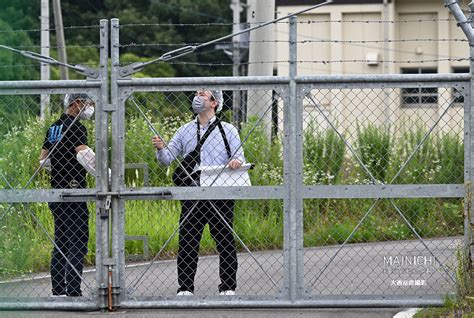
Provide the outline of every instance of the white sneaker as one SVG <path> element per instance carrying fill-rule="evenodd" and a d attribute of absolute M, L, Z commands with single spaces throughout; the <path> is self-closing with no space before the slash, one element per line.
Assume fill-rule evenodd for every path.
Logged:
<path fill-rule="evenodd" d="M 194 294 L 192 292 L 188 291 L 181 291 L 177 293 L 177 296 L 193 296 Z"/>
<path fill-rule="evenodd" d="M 235 291 L 231 290 L 227 290 L 225 291 L 221 291 L 220 294 L 222 296 L 233 296 L 235 295 Z"/>
<path fill-rule="evenodd" d="M 58 298 L 67 297 L 67 296 L 63 294 L 61 295 L 56 295 L 53 294 L 49 295 L 49 297 L 54 298 Z"/>

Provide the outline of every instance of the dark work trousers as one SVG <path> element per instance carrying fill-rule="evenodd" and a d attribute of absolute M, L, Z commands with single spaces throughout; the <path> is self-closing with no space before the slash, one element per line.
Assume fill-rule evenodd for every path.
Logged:
<path fill-rule="evenodd" d="M 183 291 L 187 291 L 194 292 L 194 280 L 197 268 L 199 248 L 200 242 L 205 225 L 209 224 L 210 233 L 216 244 L 217 250 L 219 254 L 219 274 L 221 283 L 218 287 L 219 291 L 232 290 L 236 290 L 237 258 L 234 237 L 231 230 L 217 213 L 210 203 L 211 201 L 232 228 L 233 224 L 234 200 L 199 201 L 194 209 L 191 210 L 196 201 L 187 200 L 182 202 L 182 209 L 180 218 L 179 237 L 179 247 L 177 263 L 178 271 L 178 281 L 179 287 L 178 292 Z M 187 215 L 189 216 L 183 222 L 183 218 Z"/>
<path fill-rule="evenodd" d="M 54 232 L 54 240 L 57 247 L 55 246 L 52 253 L 51 268 L 52 290 L 53 295 L 81 296 L 81 278 L 83 270 L 84 259 L 87 252 L 87 247 L 89 236 L 89 228 L 88 223 L 89 213 L 85 202 L 72 202 L 70 203 L 59 202 L 55 203 L 50 203 L 49 206 L 53 214 L 55 227 Z M 65 259 L 62 254 L 68 259 Z"/>

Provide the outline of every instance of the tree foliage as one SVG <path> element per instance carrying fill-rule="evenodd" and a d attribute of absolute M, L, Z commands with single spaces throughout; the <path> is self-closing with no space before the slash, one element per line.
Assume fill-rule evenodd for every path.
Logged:
<path fill-rule="evenodd" d="M 0 20 L 5 22 L 14 30 L 24 30 L 39 29 L 40 4 L 40 0 L 0 0 Z M 1 30 L 3 30 L 5 26 L 1 25 Z"/>
<path fill-rule="evenodd" d="M 153 44 L 138 47 L 126 46 L 121 48 L 121 53 L 130 58 L 132 53 L 137 59 L 143 59 L 147 60 L 159 57 L 164 53 L 188 44 L 202 43 L 230 33 L 232 29 L 232 14 L 229 6 L 230 0 L 137 0 L 133 1 L 123 0 L 87 0 L 83 1 L 69 0 L 61 0 L 64 26 L 87 26 L 98 25 L 101 19 L 120 18 L 120 25 L 141 24 L 158 24 L 150 27 L 125 27 L 120 29 L 120 44 L 124 45 L 132 43 L 147 44 Z M 230 64 L 230 59 L 220 50 L 216 50 L 213 45 L 170 63 L 168 67 L 158 72 L 155 68 L 152 73 L 175 76 L 218 76 L 231 74 L 231 66 L 210 66 L 206 64 Z M 0 30 L 11 29 L 15 30 L 40 29 L 40 0 L 0 0 L 0 18 L 8 25 L 0 24 Z M 99 29 L 65 29 L 66 44 L 70 47 L 98 45 L 99 39 Z M 90 63 L 98 60 L 98 50 L 67 48 L 68 60 L 72 63 Z M 14 45 L 23 45 L 31 43 L 38 45 L 40 41 L 40 32 L 26 32 L 27 39 L 22 35 L 15 41 Z M 54 32 L 51 32 L 51 55 L 56 57 Z M 178 24 L 210 24 L 220 23 L 224 25 L 200 26 L 184 26 Z M 50 21 L 50 27 L 54 30 L 54 22 L 52 4 L 50 3 L 51 16 Z M 15 58 L 25 64 L 33 64 L 38 62 L 29 62 L 24 58 Z M 0 35 L 0 44 L 7 45 L 7 41 Z M 9 60 L 2 59 L 2 64 L 7 64 Z M 57 70 L 53 70 L 53 79 L 56 75 Z M 122 64 L 126 64 L 130 61 L 124 60 Z M 22 79 L 21 75 L 14 79 Z M 34 49 L 37 53 L 40 49 Z M 155 45 L 159 43 L 164 45 Z"/>
<path fill-rule="evenodd" d="M 17 53 L 5 50 L 0 50 L 0 80 L 18 80 L 37 79 L 39 74 L 38 69 L 34 67 L 35 63 L 23 58 L 19 58 Z M 2 20 L 0 20 L 0 30 L 4 30 L 0 34 L 0 44 L 12 47 L 20 48 L 23 46 L 32 46 L 33 44 L 26 32 L 11 32 L 12 30 L 8 24 Z"/>

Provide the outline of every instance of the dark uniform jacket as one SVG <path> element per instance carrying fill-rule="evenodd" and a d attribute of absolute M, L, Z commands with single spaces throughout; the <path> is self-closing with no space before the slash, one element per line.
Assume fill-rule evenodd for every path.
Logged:
<path fill-rule="evenodd" d="M 77 120 L 74 122 L 75 117 L 63 113 L 59 119 L 51 125 L 46 135 L 43 148 L 50 152 L 51 168 L 51 186 L 54 188 L 86 188 L 86 171 L 77 160 L 75 148 L 81 145 L 87 145 L 87 129 Z"/>

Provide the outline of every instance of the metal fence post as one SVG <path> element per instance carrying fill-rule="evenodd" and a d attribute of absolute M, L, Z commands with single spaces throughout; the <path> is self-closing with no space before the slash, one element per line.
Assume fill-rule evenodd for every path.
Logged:
<path fill-rule="evenodd" d="M 284 167 L 285 197 L 284 201 L 285 223 L 285 252 L 287 268 L 285 282 L 289 295 L 289 299 L 293 302 L 301 297 L 302 279 L 303 252 L 302 231 L 302 204 L 301 177 L 302 173 L 301 132 L 302 114 L 297 92 L 297 85 L 295 80 L 297 72 L 297 38 L 296 17 L 290 17 L 289 42 L 289 73 L 290 77 L 289 90 L 289 102 L 284 104 Z"/>
<path fill-rule="evenodd" d="M 108 191 L 108 114 L 106 111 L 109 101 L 108 72 L 108 56 L 109 52 L 108 47 L 109 33 L 108 20 L 104 19 L 100 21 L 100 71 L 101 91 L 99 104 L 97 105 L 96 118 L 96 138 L 97 178 L 96 188 L 98 192 L 104 192 Z M 109 217 L 105 197 L 97 201 L 96 208 L 96 278 L 99 286 L 98 295 L 99 308 L 106 308 L 107 284 L 107 271 L 104 264 L 109 257 L 108 228 Z"/>
<path fill-rule="evenodd" d="M 471 288 L 474 281 L 473 269 L 474 261 L 473 253 L 474 251 L 474 242 L 472 238 L 472 230 L 474 226 L 474 217 L 472 212 L 472 208 L 474 201 L 472 190 L 474 171 L 474 160 L 472 160 L 474 156 L 473 152 L 474 148 L 472 136 L 474 132 L 474 128 L 472 124 L 472 118 L 474 118 L 474 39 L 471 32 L 471 36 L 467 35 L 470 47 L 470 76 L 471 74 L 469 92 L 467 98 L 468 104 L 464 107 L 468 109 L 464 111 L 465 121 L 465 183 L 468 185 L 467 190 L 467 198 L 468 202 L 465 202 L 465 239 L 469 245 L 468 254 L 468 263 L 469 274 L 471 277 Z M 470 9 L 471 27 L 474 27 L 474 2 L 469 3 Z"/>
<path fill-rule="evenodd" d="M 125 118 L 124 101 L 120 98 L 117 81 L 119 77 L 119 19 L 111 19 L 111 61 L 112 65 L 111 72 L 111 108 L 113 109 L 112 118 L 112 162 L 111 167 L 112 171 L 111 188 L 112 192 L 118 192 L 123 185 L 124 167 L 124 150 Z M 125 265 L 124 254 L 124 201 L 115 196 L 111 198 L 112 212 L 112 257 L 108 265 L 113 267 L 113 277 L 109 278 L 112 281 L 113 303 L 116 306 L 123 297 L 124 283 L 124 269 Z"/>

